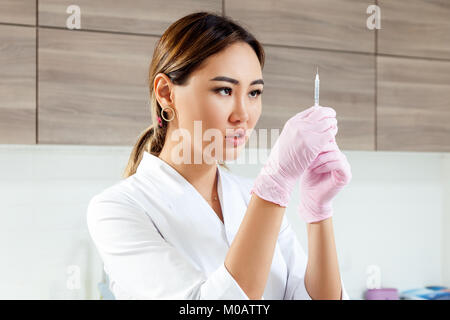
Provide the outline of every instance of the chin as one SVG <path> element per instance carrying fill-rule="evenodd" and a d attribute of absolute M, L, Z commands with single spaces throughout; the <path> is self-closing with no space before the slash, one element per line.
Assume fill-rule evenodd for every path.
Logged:
<path fill-rule="evenodd" d="M 224 144 L 222 149 L 216 149 L 211 153 L 213 154 L 205 155 L 209 153 L 208 152 L 204 153 L 204 158 L 202 159 L 208 163 L 213 163 L 213 161 L 221 162 L 228 161 L 232 161 L 236 160 L 244 149 L 245 145 L 245 143 L 238 146 L 233 146 Z M 217 150 L 221 150 L 218 153 Z"/>
<path fill-rule="evenodd" d="M 234 161 L 237 159 L 244 148 L 245 145 L 244 145 L 234 147 L 232 146 L 228 147 L 224 147 L 224 149 L 223 154 L 225 155 L 225 159 L 222 160 L 225 161 Z"/>

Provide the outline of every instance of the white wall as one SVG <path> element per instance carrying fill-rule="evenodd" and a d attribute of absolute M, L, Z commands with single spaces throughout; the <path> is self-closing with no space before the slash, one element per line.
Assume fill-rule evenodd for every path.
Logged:
<path fill-rule="evenodd" d="M 0 145 L 0 252 L 3 260 L 0 266 L 0 299 L 66 299 L 95 299 L 99 297 L 97 287 L 102 271 L 101 262 L 91 242 L 86 225 L 86 208 L 91 197 L 118 180 L 126 163 L 130 148 L 118 147 L 48 146 Z M 81 289 L 69 290 L 66 282 L 74 278 L 69 274 L 71 265 L 78 266 L 80 271 Z"/>
<path fill-rule="evenodd" d="M 101 277 L 102 265 L 95 248 L 90 241 L 85 222 L 86 207 L 91 197 L 119 180 L 132 147 L 39 145 L 0 145 L 0 252 L 2 256 L 0 267 L 0 299 L 99 299 L 97 285 Z M 351 299 L 362 299 L 365 288 L 367 265 L 376 264 L 381 268 L 382 286 L 404 290 L 429 285 L 450 285 L 450 184 L 450 155 L 441 153 L 371 152 L 344 151 L 352 167 L 353 180 L 335 199 L 334 229 L 343 279 Z M 297 187 L 286 212 L 303 246 L 307 250 L 306 227 L 295 212 L 298 202 Z M 228 166 L 237 174 L 255 178 L 261 165 L 244 165 L 232 163 Z M 76 275 L 68 273 L 73 265 L 79 267 L 81 287 L 70 290 L 67 285 Z"/>
<path fill-rule="evenodd" d="M 335 197 L 333 220 L 341 272 L 347 291 L 352 299 L 363 299 L 368 275 L 366 273 L 368 265 L 377 265 L 381 270 L 381 287 L 395 287 L 400 291 L 428 285 L 450 285 L 449 272 L 450 266 L 449 247 L 450 217 L 449 202 L 450 158 L 448 154 L 437 153 L 343 151 L 351 164 L 353 177 L 352 182 Z M 306 226 L 297 214 L 296 209 L 298 202 L 298 183 L 294 195 L 286 212 L 303 246 L 307 251 L 307 241 Z M 256 177 L 260 166 L 249 169 L 237 164 L 234 168 L 243 175 Z M 444 200 L 447 205 L 444 209 Z"/>
<path fill-rule="evenodd" d="M 443 216 L 442 229 L 441 228 L 443 243 L 442 247 L 443 265 L 443 274 L 442 272 L 443 279 L 443 283 L 450 287 L 450 154 L 444 154 L 444 160 L 442 163 L 442 176 L 444 200 Z"/>

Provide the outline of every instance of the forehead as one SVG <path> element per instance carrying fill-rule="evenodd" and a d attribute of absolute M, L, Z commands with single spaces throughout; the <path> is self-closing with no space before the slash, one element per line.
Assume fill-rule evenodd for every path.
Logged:
<path fill-rule="evenodd" d="M 216 76 L 226 76 L 236 79 L 245 84 L 247 84 L 256 79 L 262 78 L 262 72 L 260 63 L 256 54 L 252 47 L 246 43 L 242 42 L 238 42 L 233 44 L 221 51 L 207 58 L 202 64 L 202 66 L 193 73 L 193 80 L 206 81 Z"/>

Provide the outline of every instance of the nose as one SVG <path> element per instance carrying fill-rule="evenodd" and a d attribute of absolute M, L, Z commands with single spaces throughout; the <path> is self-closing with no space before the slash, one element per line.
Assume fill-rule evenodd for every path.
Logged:
<path fill-rule="evenodd" d="M 238 122 L 240 123 L 248 121 L 249 116 L 247 111 L 247 107 L 245 103 L 241 100 L 242 101 L 236 101 L 235 108 L 234 106 L 233 111 L 230 117 L 230 121 L 233 122 Z"/>

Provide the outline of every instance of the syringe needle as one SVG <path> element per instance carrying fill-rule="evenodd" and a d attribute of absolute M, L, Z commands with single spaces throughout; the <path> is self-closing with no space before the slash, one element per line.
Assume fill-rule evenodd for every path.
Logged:
<path fill-rule="evenodd" d="M 317 67 L 315 81 L 314 99 L 314 104 L 315 106 L 319 106 L 319 91 L 320 83 L 318 71 L 318 65 Z"/>

